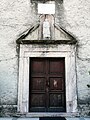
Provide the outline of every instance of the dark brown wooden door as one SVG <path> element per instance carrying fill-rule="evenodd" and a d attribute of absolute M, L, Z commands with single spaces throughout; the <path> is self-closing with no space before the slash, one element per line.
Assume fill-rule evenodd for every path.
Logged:
<path fill-rule="evenodd" d="M 65 62 L 64 58 L 31 58 L 30 61 L 30 81 L 29 102 L 29 111 L 32 112 L 64 112 L 66 111 L 65 104 Z"/>

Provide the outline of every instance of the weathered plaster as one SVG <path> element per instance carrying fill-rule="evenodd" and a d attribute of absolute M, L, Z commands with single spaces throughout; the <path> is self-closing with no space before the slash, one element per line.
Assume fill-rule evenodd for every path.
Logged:
<path fill-rule="evenodd" d="M 18 67 L 17 57 L 16 48 L 16 40 L 21 34 L 32 26 L 32 23 L 36 23 L 37 20 L 38 22 L 38 16 L 36 10 L 36 4 L 32 3 L 31 5 L 30 0 L 4 0 L 0 1 L 0 104 L 6 105 L 9 104 L 16 104 L 17 102 L 17 90 L 18 76 L 17 78 L 18 71 L 17 67 Z M 88 114 L 90 112 L 89 108 L 86 103 L 90 98 L 89 94 L 90 92 L 90 88 L 87 87 L 87 84 L 90 84 L 90 76 L 88 73 L 90 66 L 90 17 L 90 0 L 56 0 L 56 9 L 55 22 L 59 24 L 64 27 L 64 28 L 75 36 L 78 41 L 77 52 L 77 58 L 76 62 L 77 68 L 77 84 L 78 90 L 77 88 L 78 94 L 78 102 L 80 113 L 82 113 L 82 115 Z M 82 107 L 79 106 L 84 106 L 82 110 Z"/>
<path fill-rule="evenodd" d="M 27 1 L 23 0 L 13 0 L 6 1 L 8 0 L 2 0 L 4 1 L 0 1 L 0 46 L 1 44 L 0 49 L 0 105 L 16 105 L 17 103 L 17 88 L 18 80 L 17 76 L 18 70 L 18 57 L 16 51 L 16 40 L 19 34 L 20 34 L 30 26 L 34 20 L 30 13 L 31 10 L 30 5 L 30 1 L 28 0 Z"/>
<path fill-rule="evenodd" d="M 90 102 L 90 97 L 89 92 L 90 94 L 90 90 L 87 86 L 87 84 L 90 84 L 90 77 L 89 73 L 90 65 L 90 46 L 89 48 L 90 44 L 90 19 L 89 15 L 90 1 L 88 0 L 87 1 L 83 0 L 74 0 L 76 1 L 68 0 L 64 0 L 64 5 L 66 21 L 67 21 L 66 28 L 68 30 L 73 33 L 76 37 L 78 41 L 77 52 L 77 78 L 78 94 L 78 102 L 80 113 L 83 115 L 88 114 L 86 115 L 90 115 L 87 113 L 90 113 L 89 104 L 90 106 L 89 100 Z M 84 107 L 79 107 L 82 106 Z M 88 102 L 88 106 L 87 104 Z"/>

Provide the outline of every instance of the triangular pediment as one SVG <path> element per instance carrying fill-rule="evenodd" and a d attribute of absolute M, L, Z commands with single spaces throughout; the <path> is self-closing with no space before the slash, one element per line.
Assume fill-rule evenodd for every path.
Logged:
<path fill-rule="evenodd" d="M 48 40 L 48 39 L 46 40 L 40 39 L 39 35 L 40 37 L 40 31 L 39 33 L 40 29 L 40 24 L 38 23 L 35 25 L 34 25 L 28 30 L 24 32 L 23 33 L 16 42 L 19 44 L 23 43 L 27 44 L 32 43 L 37 43 L 35 42 L 40 43 L 44 43 L 45 45 L 45 41 L 47 43 L 53 43 L 53 41 L 56 41 L 56 43 L 67 44 L 75 44 L 76 42 L 75 38 L 63 28 L 58 25 L 54 24 L 54 34 L 53 32 L 54 36 L 53 39 Z"/>
<path fill-rule="evenodd" d="M 73 36 L 69 34 L 66 30 L 58 25 L 55 24 L 54 27 L 55 25 L 55 40 L 73 40 L 75 38 Z"/>

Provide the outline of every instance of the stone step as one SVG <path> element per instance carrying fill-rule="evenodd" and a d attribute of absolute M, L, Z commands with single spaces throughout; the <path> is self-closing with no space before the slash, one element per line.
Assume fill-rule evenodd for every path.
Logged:
<path fill-rule="evenodd" d="M 9 117 L 11 118 L 5 117 L 0 117 L 0 120 L 90 120 L 90 118 L 83 118 L 85 117 L 81 118 L 65 118 L 61 117 L 63 118 L 60 117 L 56 118 L 58 117 L 53 117 L 47 118 L 43 117 L 45 118 L 21 118 Z"/>

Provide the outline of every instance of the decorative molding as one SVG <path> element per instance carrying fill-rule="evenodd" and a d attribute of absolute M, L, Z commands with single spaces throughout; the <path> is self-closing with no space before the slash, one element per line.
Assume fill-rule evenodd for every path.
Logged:
<path fill-rule="evenodd" d="M 29 74 L 30 58 L 33 57 L 64 57 L 65 59 L 65 72 L 66 94 L 66 113 L 76 113 L 77 111 L 77 101 L 76 84 L 76 72 L 75 65 L 76 67 L 75 58 L 75 54 L 76 48 L 75 50 L 75 45 L 65 45 L 59 44 L 55 45 L 53 44 L 51 45 L 47 44 L 49 45 L 42 44 L 44 45 L 36 44 L 20 44 L 20 48 L 19 65 L 19 74 L 18 97 L 18 111 L 22 113 L 28 113 L 29 111 Z M 39 115 L 40 117 L 40 114 Z"/>

